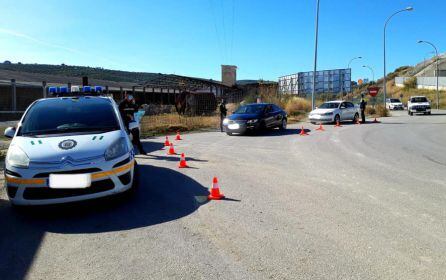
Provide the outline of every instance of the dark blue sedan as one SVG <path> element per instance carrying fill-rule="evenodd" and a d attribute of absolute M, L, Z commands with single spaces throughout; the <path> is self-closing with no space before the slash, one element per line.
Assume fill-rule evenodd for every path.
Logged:
<path fill-rule="evenodd" d="M 257 103 L 253 104 L 241 105 L 232 115 L 224 119 L 223 123 L 225 130 L 228 135 L 232 135 L 233 133 L 242 134 L 248 131 L 256 131 L 271 128 L 279 128 L 285 131 L 287 124 L 287 115 L 285 111 L 275 104 L 263 103 Z"/>

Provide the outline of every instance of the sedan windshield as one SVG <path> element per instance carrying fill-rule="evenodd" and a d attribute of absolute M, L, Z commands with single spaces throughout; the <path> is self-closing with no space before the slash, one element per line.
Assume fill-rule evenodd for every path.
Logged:
<path fill-rule="evenodd" d="M 326 102 L 328 103 L 324 103 L 318 107 L 321 109 L 334 109 L 338 108 L 340 103 L 338 102 Z"/>
<path fill-rule="evenodd" d="M 238 108 L 234 113 L 235 114 L 256 114 L 260 113 L 264 110 L 265 106 L 264 104 L 256 104 L 252 105 L 245 105 Z"/>
<path fill-rule="evenodd" d="M 413 97 L 415 98 L 411 98 L 411 102 L 416 103 L 421 103 L 428 102 L 426 98 L 424 97 Z"/>
<path fill-rule="evenodd" d="M 25 136 L 31 136 L 70 133 L 76 132 L 83 133 L 97 133 L 111 131 L 119 129 L 119 124 L 113 106 L 108 100 L 102 99 L 78 98 L 70 98 L 58 99 L 49 99 L 38 102 L 31 107 L 24 118 L 19 134 Z"/>

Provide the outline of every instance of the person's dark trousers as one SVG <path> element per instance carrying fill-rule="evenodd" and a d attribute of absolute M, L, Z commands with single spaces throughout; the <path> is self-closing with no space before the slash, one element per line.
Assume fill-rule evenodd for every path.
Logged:
<path fill-rule="evenodd" d="M 226 116 L 222 114 L 220 116 L 220 124 L 221 132 L 224 132 L 223 124 L 223 120 L 224 120 Z"/>
<path fill-rule="evenodd" d="M 133 129 L 131 130 L 132 136 L 132 143 L 137 146 L 138 150 L 139 150 L 140 154 L 146 154 L 145 150 L 144 149 L 140 140 L 140 134 L 139 129 Z"/>
<path fill-rule="evenodd" d="M 362 108 L 361 113 L 362 123 L 365 123 L 365 110 L 363 109 Z"/>

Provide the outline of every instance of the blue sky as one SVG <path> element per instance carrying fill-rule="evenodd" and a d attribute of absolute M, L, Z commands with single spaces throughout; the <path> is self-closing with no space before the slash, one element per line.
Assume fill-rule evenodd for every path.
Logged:
<path fill-rule="evenodd" d="M 312 70 L 314 46 L 314 28 L 315 0 L 145 0 L 121 1 L 115 0 L 0 0 L 2 15 L 0 19 L 0 60 L 10 60 L 14 62 L 80 65 L 96 66 L 122 70 L 180 74 L 220 80 L 220 64 L 233 64 L 238 66 L 238 79 L 265 79 L 276 80 L 281 75 Z M 388 28 L 388 72 L 399 66 L 415 64 L 429 55 L 431 47 L 415 43 L 420 39 L 433 41 L 442 53 L 446 48 L 446 30 L 443 25 L 446 12 L 446 1 L 442 0 L 336 0 L 321 0 L 318 69 L 345 68 L 352 57 L 363 56 L 362 62 L 358 60 L 352 63 L 353 79 L 371 77 L 370 71 L 360 66 L 367 64 L 374 68 L 377 77 L 382 76 L 382 32 L 385 19 L 396 10 L 412 5 L 415 11 L 400 14 L 393 18 Z"/>

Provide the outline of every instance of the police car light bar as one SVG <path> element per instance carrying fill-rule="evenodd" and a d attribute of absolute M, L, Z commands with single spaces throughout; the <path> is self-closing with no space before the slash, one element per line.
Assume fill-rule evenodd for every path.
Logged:
<path fill-rule="evenodd" d="M 70 91 L 68 87 L 64 86 L 58 87 L 54 86 L 50 86 L 49 88 L 48 86 L 48 92 L 50 96 L 59 97 L 81 96 L 94 95 L 99 95 L 103 93 L 103 87 L 101 86 L 93 86 L 95 87 L 89 86 L 80 87 L 78 86 L 71 86 Z"/>

